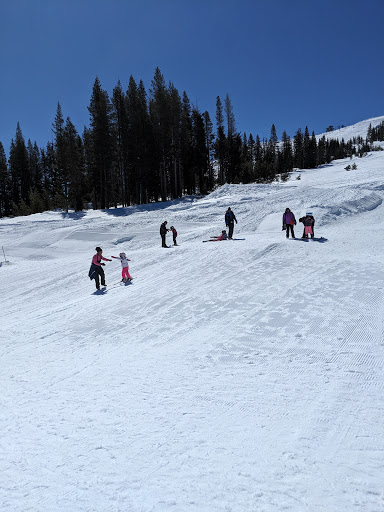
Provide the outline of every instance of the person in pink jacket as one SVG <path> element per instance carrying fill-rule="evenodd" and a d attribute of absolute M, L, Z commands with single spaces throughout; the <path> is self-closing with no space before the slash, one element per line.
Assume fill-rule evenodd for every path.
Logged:
<path fill-rule="evenodd" d="M 206 240 L 202 242 L 210 242 L 226 240 L 228 239 L 228 236 L 226 230 L 222 230 L 222 234 L 219 236 L 212 237 L 210 240 Z"/>
<path fill-rule="evenodd" d="M 129 266 L 128 261 L 132 261 L 127 258 L 125 252 L 120 252 L 119 257 L 111 256 L 111 257 L 115 259 L 120 259 L 122 267 L 122 281 L 125 282 L 132 279 L 132 278 L 129 272 Z"/>
<path fill-rule="evenodd" d="M 100 291 L 100 277 L 102 286 L 107 286 L 105 282 L 105 276 L 104 271 L 102 268 L 102 264 L 104 267 L 104 263 L 102 263 L 102 260 L 107 261 L 113 261 L 103 257 L 102 254 L 102 250 L 100 247 L 96 247 L 96 253 L 93 257 L 89 274 L 90 280 L 95 279 L 96 285 L 96 289 Z"/>

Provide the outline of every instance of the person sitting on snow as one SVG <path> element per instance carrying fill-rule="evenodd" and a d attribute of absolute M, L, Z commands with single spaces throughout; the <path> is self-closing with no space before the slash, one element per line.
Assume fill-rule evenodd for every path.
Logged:
<path fill-rule="evenodd" d="M 226 230 L 222 230 L 222 232 L 220 236 L 211 237 L 211 239 L 209 240 L 203 241 L 206 242 L 212 242 L 216 241 L 227 240 L 228 238 L 228 236 Z"/>

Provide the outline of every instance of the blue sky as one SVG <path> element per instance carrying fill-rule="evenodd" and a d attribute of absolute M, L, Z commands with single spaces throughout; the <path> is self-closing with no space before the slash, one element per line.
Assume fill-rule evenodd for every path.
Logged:
<path fill-rule="evenodd" d="M 7 152 L 19 121 L 25 139 L 35 141 L 43 148 L 52 137 L 51 127 L 59 101 L 65 117 L 69 116 L 80 133 L 89 122 L 88 107 L 95 77 L 99 76 L 103 88 L 110 94 L 119 79 L 126 90 L 130 74 L 138 81 L 142 78 L 148 92 L 156 66 L 160 68 L 167 82 L 172 81 L 181 94 L 185 89 L 191 101 L 203 111 L 207 109 L 214 121 L 216 97 L 230 94 L 238 131 L 269 137 L 271 125 L 275 124 L 279 138 L 284 129 L 291 137 L 299 127 L 320 133 L 329 125 L 348 125 L 370 117 L 383 115 L 384 0 L 323 0 L 318 2 L 297 0 L 46 0 L 0 0 L 0 140 Z"/>

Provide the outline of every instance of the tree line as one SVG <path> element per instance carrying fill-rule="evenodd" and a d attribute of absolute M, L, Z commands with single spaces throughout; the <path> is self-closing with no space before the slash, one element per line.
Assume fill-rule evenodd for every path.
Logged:
<path fill-rule="evenodd" d="M 148 94 L 141 80 L 138 84 L 131 75 L 126 92 L 119 81 L 110 96 L 102 87 L 99 78 L 95 79 L 88 109 L 91 122 L 80 135 L 68 116 L 64 119 L 61 105 L 58 104 L 52 128 L 54 140 L 41 149 L 29 139 L 26 144 L 19 123 L 11 143 L 8 160 L 0 141 L 0 216 L 23 215 L 57 208 L 79 211 L 91 204 L 94 209 L 100 209 L 169 200 L 197 193 L 204 194 L 225 183 L 269 183 L 277 179 L 285 180 L 294 168 L 312 168 L 366 149 L 375 140 L 383 140 L 383 124 L 376 128 L 370 127 L 366 139 L 345 142 L 323 138 L 317 141 L 314 132 L 310 135 L 307 126 L 303 132 L 299 128 L 292 140 L 284 130 L 280 142 L 273 124 L 268 139 L 240 133 L 237 129 L 231 101 L 228 94 L 223 101 L 217 96 L 216 105 L 215 129 L 208 112 L 202 112 L 190 102 L 185 91 L 181 96 L 172 82 L 166 83 L 161 71 L 157 67 Z"/>

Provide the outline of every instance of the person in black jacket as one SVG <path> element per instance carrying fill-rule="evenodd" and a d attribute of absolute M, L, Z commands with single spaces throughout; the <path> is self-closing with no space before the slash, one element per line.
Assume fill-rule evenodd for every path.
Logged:
<path fill-rule="evenodd" d="M 233 212 L 229 206 L 228 208 L 225 215 L 225 223 L 228 228 L 229 228 L 228 237 L 231 241 L 233 234 L 234 226 L 234 222 L 236 222 L 237 225 L 237 220 L 234 213 Z"/>
<path fill-rule="evenodd" d="M 169 231 L 166 226 L 167 225 L 167 221 L 165 221 L 161 224 L 160 229 L 160 233 L 162 241 L 162 247 L 164 248 L 168 248 L 168 246 L 166 244 L 166 233 Z"/>
<path fill-rule="evenodd" d="M 299 219 L 299 222 L 302 222 L 304 225 L 304 229 L 302 238 L 308 238 L 309 233 L 312 239 L 314 238 L 314 230 L 315 220 L 311 212 L 307 212 L 305 216 Z"/>
<path fill-rule="evenodd" d="M 175 226 L 171 226 L 170 228 L 170 232 L 171 230 L 173 235 L 173 240 L 174 246 L 177 246 L 178 245 L 176 240 L 177 238 L 177 230 L 173 227 Z"/>

